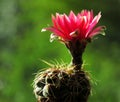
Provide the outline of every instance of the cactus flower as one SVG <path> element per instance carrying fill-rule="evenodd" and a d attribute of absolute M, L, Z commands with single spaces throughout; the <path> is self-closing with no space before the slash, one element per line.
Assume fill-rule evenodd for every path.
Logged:
<path fill-rule="evenodd" d="M 56 13 L 56 16 L 52 15 L 52 19 L 53 25 L 49 27 L 41 29 L 43 30 L 41 31 L 45 31 L 48 30 L 52 32 L 53 34 L 51 36 L 51 40 L 55 40 L 53 39 L 57 38 L 62 41 L 65 42 L 72 41 L 76 40 L 76 39 L 81 41 L 84 40 L 90 39 L 94 36 L 98 34 L 104 34 L 104 26 L 100 26 L 96 27 L 96 26 L 99 21 L 101 17 L 101 12 L 100 12 L 94 17 L 93 11 L 92 10 L 90 11 L 86 10 L 82 10 L 80 14 L 79 12 L 76 16 L 73 11 L 70 11 L 69 15 Z"/>

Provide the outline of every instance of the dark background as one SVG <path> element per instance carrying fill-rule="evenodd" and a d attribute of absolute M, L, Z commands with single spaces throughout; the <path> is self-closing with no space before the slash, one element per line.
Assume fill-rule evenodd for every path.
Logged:
<path fill-rule="evenodd" d="M 69 14 L 70 10 L 73 10 L 76 14 L 83 9 L 87 9 L 89 10 L 93 9 L 95 16 L 100 10 L 102 13 L 102 17 L 100 20 L 99 25 L 105 25 L 107 28 L 106 32 L 106 36 L 100 35 L 96 37 L 99 38 L 88 45 L 84 54 L 84 65 L 85 63 L 84 69 L 91 73 L 92 93 L 90 97 L 89 102 L 120 102 L 120 44 L 120 4 L 120 0 L 0 0 L 0 102 L 37 102 L 33 93 L 32 83 L 36 72 L 42 68 L 49 67 L 41 61 L 41 59 L 45 60 L 49 62 L 56 61 L 56 60 L 61 63 L 62 61 L 69 64 L 71 60 L 71 58 L 67 50 L 64 45 L 56 41 L 52 43 L 49 42 L 49 38 L 50 32 L 41 33 L 41 29 L 47 26 L 47 24 L 51 24 L 51 14 L 55 14 L 56 12 Z"/>

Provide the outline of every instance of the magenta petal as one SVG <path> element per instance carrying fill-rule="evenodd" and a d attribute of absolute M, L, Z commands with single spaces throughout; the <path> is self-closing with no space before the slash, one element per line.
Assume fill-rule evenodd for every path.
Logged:
<path fill-rule="evenodd" d="M 91 23 L 90 23 L 86 33 L 86 36 L 88 36 L 88 35 L 93 29 L 96 25 L 101 17 L 101 12 L 99 12 L 97 16 L 95 16 Z"/>
<path fill-rule="evenodd" d="M 90 13 L 90 23 L 93 19 L 94 15 L 93 14 L 93 10 L 91 10 Z"/>
<path fill-rule="evenodd" d="M 90 25 L 90 28 L 93 28 L 98 22 L 101 17 L 101 12 L 99 12 L 97 16 L 95 16 Z"/>
<path fill-rule="evenodd" d="M 73 29 L 74 31 L 79 23 L 78 18 L 74 13 L 72 10 L 69 15 L 69 18 L 71 22 L 72 27 L 72 31 Z"/>
<path fill-rule="evenodd" d="M 52 20 L 54 28 L 55 27 L 57 27 L 57 24 L 56 19 L 54 15 L 52 15 Z"/>
<path fill-rule="evenodd" d="M 93 19 L 93 11 L 91 10 L 90 12 L 89 10 L 86 16 L 87 18 L 87 23 L 91 23 Z"/>
<path fill-rule="evenodd" d="M 55 27 L 66 34 L 68 34 L 68 29 L 66 29 L 66 26 L 64 20 L 64 16 L 62 15 L 58 15 L 60 14 L 56 13 L 56 17 L 57 27 Z"/>
<path fill-rule="evenodd" d="M 52 32 L 58 36 L 62 37 L 63 38 L 66 36 L 59 30 L 53 27 L 49 27 L 47 28 L 43 28 Z"/>
<path fill-rule="evenodd" d="M 69 15 L 69 20 L 70 18 L 71 23 L 76 23 L 77 22 L 77 18 L 73 11 L 71 11 Z"/>
<path fill-rule="evenodd" d="M 88 37 L 92 37 L 98 34 L 102 34 L 104 29 L 106 28 L 104 26 L 100 26 L 96 28 L 88 35 Z"/>
<path fill-rule="evenodd" d="M 70 19 L 65 15 L 63 17 L 66 30 L 67 28 L 68 34 L 72 31 L 72 27 Z"/>

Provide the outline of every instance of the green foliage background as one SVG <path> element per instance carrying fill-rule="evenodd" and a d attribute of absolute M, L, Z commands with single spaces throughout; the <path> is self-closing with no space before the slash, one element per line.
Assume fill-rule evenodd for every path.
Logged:
<path fill-rule="evenodd" d="M 80 12 L 83 9 L 89 9 L 89 10 L 93 9 L 96 15 L 100 10 L 102 13 L 102 17 L 99 24 L 101 25 L 105 25 L 107 28 L 106 32 L 106 36 L 98 36 L 98 39 L 89 44 L 88 45 L 84 55 L 85 70 L 89 71 L 93 75 L 91 76 L 92 84 L 92 93 L 90 97 L 89 102 L 120 102 L 120 60 L 120 33 L 119 29 L 120 19 L 120 1 L 118 0 L 60 0 L 0 0 L 0 102 L 37 102 L 33 93 L 32 83 L 36 72 L 42 68 L 49 67 L 39 60 L 43 59 L 51 62 L 56 60 L 59 62 L 63 61 L 69 64 L 71 59 L 70 55 L 64 45 L 56 41 L 52 43 L 49 42 L 49 37 L 50 33 L 48 32 L 41 33 L 41 29 L 47 26 L 47 24 L 51 24 L 51 14 L 55 14 L 56 12 L 63 13 L 69 13 L 71 9 L 76 13 Z"/>

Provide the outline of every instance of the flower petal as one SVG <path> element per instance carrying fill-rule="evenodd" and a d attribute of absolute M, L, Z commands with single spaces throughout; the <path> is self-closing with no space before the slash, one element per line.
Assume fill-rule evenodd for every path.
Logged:
<path fill-rule="evenodd" d="M 70 11 L 69 18 L 72 24 L 73 22 L 75 24 L 77 22 L 77 18 L 73 11 Z"/>
<path fill-rule="evenodd" d="M 57 28 L 57 24 L 56 19 L 54 15 L 52 15 L 52 18 L 53 26 Z"/>
<path fill-rule="evenodd" d="M 52 32 L 56 35 L 64 39 L 69 40 L 70 38 L 71 37 L 67 38 L 69 37 L 67 36 L 62 32 L 60 30 L 53 27 L 49 27 L 47 28 L 43 28 Z"/>
<path fill-rule="evenodd" d="M 64 16 L 63 15 L 59 15 L 57 12 L 56 15 L 57 28 L 63 32 L 65 33 L 63 34 L 68 34 L 68 29 L 66 29 L 66 26 L 64 20 Z"/>
<path fill-rule="evenodd" d="M 99 12 L 97 16 L 95 16 L 91 23 L 90 22 L 88 29 L 87 27 L 86 38 L 88 35 L 93 29 L 98 22 L 101 17 L 101 12 Z"/>
<path fill-rule="evenodd" d="M 72 31 L 72 27 L 70 19 L 64 14 L 63 18 L 64 20 L 65 28 L 67 29 L 68 33 L 66 34 L 68 34 Z"/>
<path fill-rule="evenodd" d="M 93 28 L 98 22 L 101 17 L 101 12 L 99 12 L 97 16 L 95 16 L 90 25 L 90 28 Z"/>
<path fill-rule="evenodd" d="M 100 26 L 96 28 L 86 37 L 92 37 L 98 34 L 100 34 L 105 35 L 104 30 L 105 30 L 105 26 Z"/>

